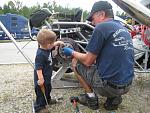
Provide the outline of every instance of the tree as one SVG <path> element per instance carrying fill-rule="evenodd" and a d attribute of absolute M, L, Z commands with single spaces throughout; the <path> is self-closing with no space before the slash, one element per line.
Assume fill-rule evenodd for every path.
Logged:
<path fill-rule="evenodd" d="M 30 9 L 26 6 L 23 6 L 22 9 L 21 8 L 19 14 L 24 16 L 28 18 L 30 16 L 29 11 L 30 13 Z"/>
<path fill-rule="evenodd" d="M 14 0 L 14 2 L 12 1 L 10 1 L 1 8 L 0 13 L 0 14 L 13 13 L 21 15 L 26 17 L 29 18 L 29 17 L 33 12 L 42 8 L 48 8 L 52 13 L 54 10 L 55 14 L 57 12 L 69 14 L 72 15 L 70 14 L 75 14 L 75 12 L 77 8 L 73 8 L 63 7 L 59 5 L 56 5 L 58 4 L 54 1 L 56 0 L 54 0 L 51 2 L 44 3 L 41 5 L 42 4 L 37 4 L 33 6 L 29 7 L 27 6 L 23 6 L 22 2 L 21 2 L 18 0 Z M 83 11 L 83 19 L 85 20 L 88 14 L 88 11 Z M 79 9 L 83 10 L 80 8 L 79 8 Z"/>
<path fill-rule="evenodd" d="M 15 4 L 14 2 L 15 6 L 15 8 L 17 11 L 18 12 L 22 9 L 23 5 L 23 3 L 18 0 L 14 0 Z"/>
<path fill-rule="evenodd" d="M 8 5 L 4 4 L 3 9 L 4 14 L 9 13 L 10 13 L 10 9 Z"/>
<path fill-rule="evenodd" d="M 7 5 L 9 8 L 9 13 L 17 13 L 15 5 L 12 1 L 9 1 Z"/>

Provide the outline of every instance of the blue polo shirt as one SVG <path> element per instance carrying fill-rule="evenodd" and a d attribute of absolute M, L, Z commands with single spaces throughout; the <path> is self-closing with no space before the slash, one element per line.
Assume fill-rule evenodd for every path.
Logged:
<path fill-rule="evenodd" d="M 34 82 L 36 86 L 37 84 L 38 78 L 37 74 L 37 70 L 42 69 L 44 79 L 46 84 L 50 84 L 51 83 L 52 69 L 52 61 L 51 50 L 46 50 L 39 48 L 38 49 L 36 53 L 35 63 L 34 76 Z"/>
<path fill-rule="evenodd" d="M 124 84 L 132 80 L 134 76 L 134 53 L 132 39 L 127 29 L 123 26 L 121 24 L 119 21 L 112 20 L 108 20 L 108 21 L 101 23 L 97 24 L 93 32 L 92 37 L 87 46 L 87 51 L 97 55 L 96 64 L 98 72 L 101 78 L 101 79 L 109 81 L 116 84 Z"/>

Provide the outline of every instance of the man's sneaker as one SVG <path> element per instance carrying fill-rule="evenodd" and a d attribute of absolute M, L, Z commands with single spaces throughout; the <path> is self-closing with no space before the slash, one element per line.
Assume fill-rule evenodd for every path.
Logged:
<path fill-rule="evenodd" d="M 52 105 L 57 103 L 57 100 L 55 99 L 50 99 L 48 102 L 49 105 Z"/>
<path fill-rule="evenodd" d="M 99 108 L 98 99 L 98 98 L 95 94 L 95 97 L 90 97 L 86 94 L 82 94 L 78 97 L 79 99 L 79 103 L 86 106 L 91 109 L 93 110 L 97 110 Z"/>
<path fill-rule="evenodd" d="M 107 98 L 106 102 L 104 104 L 104 108 L 107 110 L 117 110 L 119 105 L 119 103 L 120 105 L 122 101 L 122 97 L 120 95 L 119 97 Z"/>
<path fill-rule="evenodd" d="M 117 110 L 118 109 L 118 105 L 108 104 L 104 103 L 104 108 L 107 110 Z"/>

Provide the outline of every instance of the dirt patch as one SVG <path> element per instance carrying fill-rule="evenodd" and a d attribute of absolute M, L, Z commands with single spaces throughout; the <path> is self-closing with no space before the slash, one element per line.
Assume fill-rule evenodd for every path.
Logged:
<path fill-rule="evenodd" d="M 32 100 L 36 98 L 35 97 L 33 86 L 33 68 L 28 64 L 18 64 L 16 65 L 0 65 L 0 113 L 32 113 Z M 114 111 L 116 113 L 150 113 L 150 84 L 150 74 L 136 74 L 135 80 L 134 81 L 133 86 L 130 90 L 129 93 L 123 96 L 123 101 L 118 110 Z M 62 99 L 58 104 L 50 106 L 51 112 L 52 113 L 73 113 L 74 109 L 72 105 L 69 100 L 69 97 L 83 93 L 83 89 L 81 88 L 68 88 L 66 89 L 53 89 L 52 92 L 52 97 L 55 98 L 62 97 Z M 99 96 L 100 109 L 96 111 L 93 111 L 84 106 L 78 105 L 81 112 L 84 113 L 107 113 L 111 111 L 107 111 L 103 108 L 103 104 L 106 98 Z"/>

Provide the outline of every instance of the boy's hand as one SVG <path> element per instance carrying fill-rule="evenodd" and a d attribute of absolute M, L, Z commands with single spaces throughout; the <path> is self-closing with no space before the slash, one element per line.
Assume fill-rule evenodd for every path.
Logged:
<path fill-rule="evenodd" d="M 44 82 L 44 79 L 39 79 L 37 82 L 39 86 L 43 86 Z"/>
<path fill-rule="evenodd" d="M 67 47 L 63 47 L 65 48 L 62 48 L 62 50 L 64 54 L 64 55 L 68 56 L 72 56 L 72 55 L 74 51 L 73 49 Z"/>
<path fill-rule="evenodd" d="M 56 46 L 64 46 L 64 42 L 62 41 L 57 41 L 53 44 Z"/>

